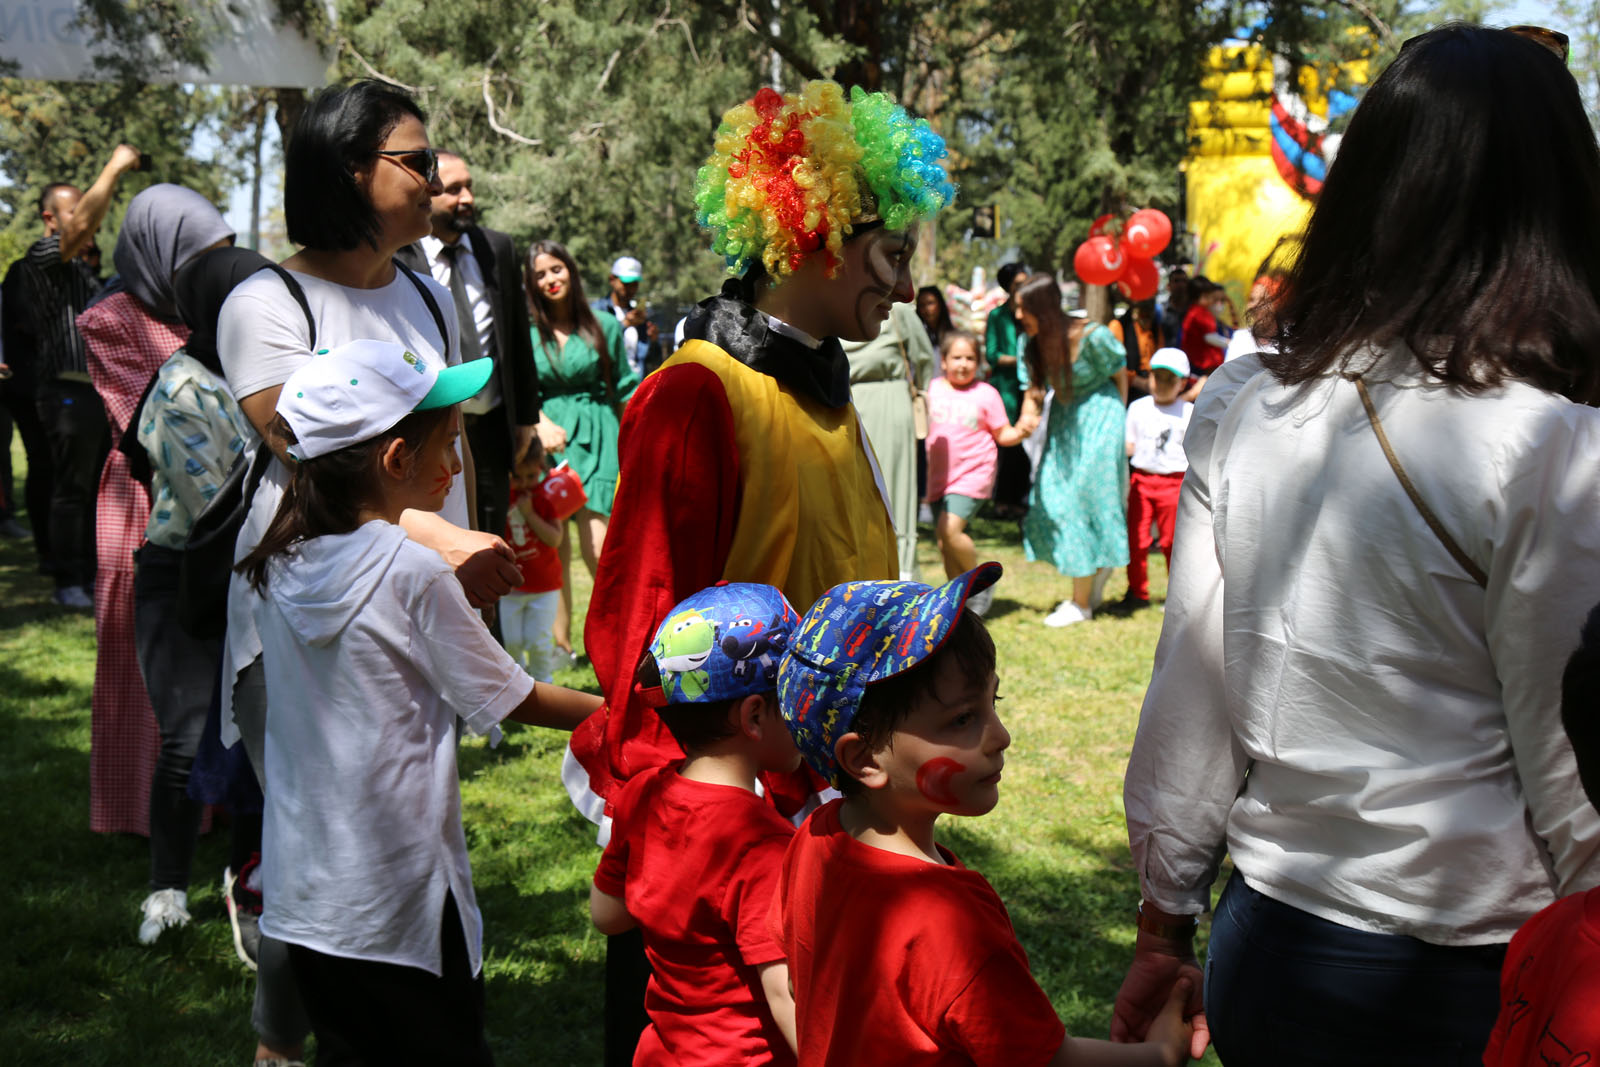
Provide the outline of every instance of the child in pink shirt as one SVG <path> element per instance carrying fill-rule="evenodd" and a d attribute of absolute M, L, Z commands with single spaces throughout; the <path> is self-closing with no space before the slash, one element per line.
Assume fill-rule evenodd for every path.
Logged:
<path fill-rule="evenodd" d="M 965 527 L 993 489 L 999 447 L 1019 444 L 1038 427 L 1038 416 L 1026 407 L 1014 427 L 1007 418 L 1000 395 L 992 385 L 977 380 L 979 360 L 977 339 L 968 332 L 946 332 L 941 344 L 942 377 L 934 379 L 928 390 L 929 428 L 926 440 L 927 466 L 926 499 L 934 513 L 936 534 L 947 576 L 952 578 L 976 567 L 976 549 Z M 980 614 L 989 605 L 987 598 L 971 605 Z"/>

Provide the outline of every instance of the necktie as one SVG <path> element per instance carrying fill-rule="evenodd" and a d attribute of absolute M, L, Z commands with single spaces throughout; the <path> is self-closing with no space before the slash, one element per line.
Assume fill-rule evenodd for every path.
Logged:
<path fill-rule="evenodd" d="M 450 279 L 449 286 L 458 317 L 458 328 L 463 363 L 482 358 L 485 354 L 482 350 L 475 317 L 467 291 L 460 257 L 465 251 L 465 244 L 459 241 L 453 245 L 442 245 L 441 254 L 450 262 Z"/>

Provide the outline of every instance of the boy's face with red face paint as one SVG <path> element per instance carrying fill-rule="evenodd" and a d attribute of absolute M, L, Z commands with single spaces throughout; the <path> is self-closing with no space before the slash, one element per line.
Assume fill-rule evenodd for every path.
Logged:
<path fill-rule="evenodd" d="M 998 681 L 992 670 L 985 676 L 964 675 L 956 656 L 945 656 L 935 668 L 938 673 L 933 690 L 916 701 L 891 735 L 888 745 L 876 754 L 876 761 L 888 777 L 888 788 L 898 806 L 966 816 L 984 815 L 997 805 L 1005 750 L 1011 740 L 995 709 Z"/>

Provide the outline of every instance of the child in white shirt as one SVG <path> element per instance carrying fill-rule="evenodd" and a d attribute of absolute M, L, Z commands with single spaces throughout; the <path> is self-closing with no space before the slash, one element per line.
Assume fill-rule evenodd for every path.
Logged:
<path fill-rule="evenodd" d="M 1125 424 L 1126 449 L 1132 464 L 1127 512 L 1129 539 L 1128 591 L 1121 606 L 1126 611 L 1149 606 L 1148 553 L 1155 540 L 1151 535 L 1152 522 L 1159 533 L 1159 545 L 1170 563 L 1179 492 L 1187 461 L 1182 443 L 1194 404 L 1179 397 L 1190 374 L 1190 363 L 1181 348 L 1160 348 L 1150 359 L 1153 394 L 1135 400 L 1128 408 Z"/>
<path fill-rule="evenodd" d="M 481 388 L 491 368 L 487 359 L 440 370 L 396 343 L 362 340 L 318 353 L 287 379 L 277 402 L 275 426 L 295 463 L 284 499 L 257 548 L 238 565 L 264 600 L 257 614 L 270 702 L 265 741 L 262 932 L 286 942 L 321 1054 L 365 1062 L 489 1063 L 483 1028 L 482 933 L 461 821 L 456 758 L 456 718 L 481 735 L 506 718 L 569 730 L 597 707 L 599 699 L 531 680 L 494 641 L 440 555 L 408 538 L 396 522 L 404 509 L 439 511 L 461 466 L 454 446 L 461 429 L 457 404 Z"/>

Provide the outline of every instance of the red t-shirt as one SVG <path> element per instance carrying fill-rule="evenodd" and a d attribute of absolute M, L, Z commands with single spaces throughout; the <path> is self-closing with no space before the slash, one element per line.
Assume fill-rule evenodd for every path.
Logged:
<path fill-rule="evenodd" d="M 1206 339 L 1207 335 L 1218 332 L 1218 320 L 1204 304 L 1196 303 L 1189 308 L 1184 317 L 1182 328 L 1182 347 L 1191 364 L 1191 374 L 1196 376 L 1209 374 L 1224 362 L 1225 349 L 1209 343 Z"/>
<path fill-rule="evenodd" d="M 633 1062 L 638 1065 L 794 1064 L 794 1058 L 771 1016 L 756 968 L 785 958 L 766 926 L 783 856 L 794 829 L 762 798 L 741 788 L 693 781 L 680 776 L 674 764 L 633 776 L 614 802 L 612 833 L 593 880 L 598 889 L 624 900 L 630 914 L 639 922 L 652 970 L 644 1001 L 651 1023 L 640 1040 Z"/>
<path fill-rule="evenodd" d="M 1535 915 L 1514 935 L 1507 952 L 1501 979 L 1501 1009 L 1484 1055 L 1485 1067 L 1544 1067 L 1548 1064 L 1571 1065 L 1600 1062 L 1600 892 L 1599 888 L 1561 898 Z"/>
<path fill-rule="evenodd" d="M 1018 1067 L 1049 1063 L 1067 1034 L 1033 975 L 1001 900 L 981 874 L 966 868 L 941 845 L 946 867 L 861 844 L 841 828 L 838 800 L 819 808 L 797 832 L 787 852 L 771 918 L 773 932 L 788 959 L 796 999 L 799 1063 L 805 1067 L 988 1065 Z"/>
<path fill-rule="evenodd" d="M 562 572 L 558 549 L 542 541 L 517 511 L 519 504 L 525 501 L 530 502 L 534 513 L 550 521 L 549 506 L 543 496 L 530 490 L 513 491 L 504 538 L 514 551 L 517 563 L 522 572 L 523 581 L 515 591 L 521 593 L 537 593 L 558 590 L 562 587 Z"/>

